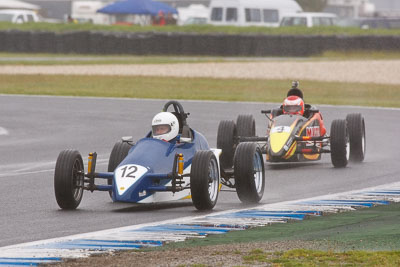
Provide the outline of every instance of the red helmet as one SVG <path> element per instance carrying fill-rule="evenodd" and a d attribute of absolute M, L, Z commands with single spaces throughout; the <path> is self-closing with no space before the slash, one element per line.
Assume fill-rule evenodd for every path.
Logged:
<path fill-rule="evenodd" d="M 304 102 L 300 97 L 296 96 L 290 96 L 286 98 L 283 103 L 283 113 L 286 114 L 290 114 L 295 115 L 293 114 L 303 115 L 304 113 Z"/>

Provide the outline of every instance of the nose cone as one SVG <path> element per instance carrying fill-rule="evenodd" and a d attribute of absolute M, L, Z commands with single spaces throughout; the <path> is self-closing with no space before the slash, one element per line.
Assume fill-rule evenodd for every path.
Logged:
<path fill-rule="evenodd" d="M 271 151 L 275 154 L 277 154 L 282 151 L 288 140 L 290 136 L 290 133 L 284 132 L 275 132 L 270 134 L 270 145 Z"/>
<path fill-rule="evenodd" d="M 124 165 L 117 168 L 114 173 L 115 182 L 116 190 L 119 196 L 121 196 L 125 194 L 134 184 L 138 182 L 141 177 L 146 173 L 149 172 L 147 168 L 139 165 L 131 164 L 127 164 L 129 165 Z"/>

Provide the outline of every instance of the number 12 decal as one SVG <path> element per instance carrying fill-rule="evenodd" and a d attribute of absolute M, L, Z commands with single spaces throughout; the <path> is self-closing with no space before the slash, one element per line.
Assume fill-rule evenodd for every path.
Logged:
<path fill-rule="evenodd" d="M 136 178 L 133 174 L 137 172 L 138 168 L 136 166 L 130 165 L 132 166 L 126 166 L 120 170 L 123 170 L 121 177 L 122 178 Z M 129 172 L 126 171 L 129 170 Z"/>

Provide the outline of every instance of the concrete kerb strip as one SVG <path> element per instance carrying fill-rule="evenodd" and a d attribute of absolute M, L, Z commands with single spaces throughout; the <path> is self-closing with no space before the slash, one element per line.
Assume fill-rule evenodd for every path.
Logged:
<path fill-rule="evenodd" d="M 167 242 L 179 242 L 191 238 L 203 238 L 211 234 L 223 234 L 230 231 L 243 230 L 253 227 L 268 225 L 274 223 L 283 223 L 293 220 L 302 220 L 307 217 L 314 216 L 320 216 L 326 213 L 332 213 L 355 210 L 359 208 L 380 205 L 385 205 L 391 202 L 400 202 L 400 182 L 370 188 L 292 201 L 261 205 L 252 208 L 223 211 L 200 216 L 192 216 L 158 222 L 137 225 L 94 232 L 15 245 L 0 248 L 0 265 L 35 265 L 53 262 L 59 262 L 66 259 L 87 257 L 94 254 L 109 253 L 120 250 L 139 249 L 145 247 L 161 246 Z"/>
<path fill-rule="evenodd" d="M 134 64 L 126 65 L 122 64 L 104 65 L 89 65 L 91 66 L 73 65 L 35 66 L 9 66 L 11 65 L 0 66 L 0 73 L 8 75 L 22 74 L 33 75 L 39 74 L 52 75 L 92 75 L 137 76 L 184 77 L 202 78 L 203 77 L 229 79 L 234 78 L 257 79 L 291 79 L 294 72 L 299 80 L 315 80 L 333 82 L 337 81 L 396 85 L 400 83 L 400 78 L 396 71 L 400 65 L 400 60 L 371 60 L 367 61 L 359 60 L 349 60 L 345 61 L 291 62 L 247 62 L 235 63 L 231 62 L 213 63 L 190 63 L 168 64 Z"/>

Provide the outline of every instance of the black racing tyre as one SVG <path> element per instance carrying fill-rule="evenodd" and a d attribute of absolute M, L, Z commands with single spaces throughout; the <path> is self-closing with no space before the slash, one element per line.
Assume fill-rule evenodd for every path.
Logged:
<path fill-rule="evenodd" d="M 365 124 L 364 119 L 360 113 L 353 113 L 346 116 L 347 125 L 349 133 L 350 143 L 350 160 L 353 162 L 361 162 L 364 160 L 366 151 L 366 143 Z"/>
<path fill-rule="evenodd" d="M 242 203 L 258 203 L 262 198 L 264 193 L 265 183 L 265 173 L 264 162 L 261 150 L 256 143 L 249 142 L 245 142 L 239 144 L 236 150 L 234 160 L 234 172 L 235 182 L 237 194 Z"/>
<path fill-rule="evenodd" d="M 336 167 L 340 168 L 342 167 L 346 167 L 348 163 L 350 151 L 349 137 L 346 120 L 334 120 L 331 125 L 330 148 L 331 146 L 331 158 L 332 164 Z"/>
<path fill-rule="evenodd" d="M 72 210 L 77 208 L 82 200 L 84 183 L 84 167 L 82 158 L 80 154 L 77 150 L 65 150 L 61 151 L 57 159 L 56 164 L 54 178 L 54 185 L 56 200 L 58 204 L 61 209 Z"/>
<path fill-rule="evenodd" d="M 115 170 L 122 161 L 128 154 L 129 150 L 133 146 L 128 143 L 121 140 L 117 142 L 116 142 L 111 152 L 108 165 L 108 172 L 114 172 Z M 112 185 L 112 179 L 108 179 L 107 183 L 109 184 L 107 185 Z M 112 195 L 112 191 L 109 191 L 110 196 Z"/>
<path fill-rule="evenodd" d="M 220 162 L 222 170 L 228 169 L 232 168 L 233 164 L 233 159 L 235 151 L 237 145 L 236 140 L 237 135 L 235 122 L 233 121 L 224 120 L 219 123 L 217 137 L 217 148 L 221 149 L 222 151 L 220 158 Z"/>
<path fill-rule="evenodd" d="M 256 132 L 255 120 L 254 119 L 252 115 L 239 115 L 237 118 L 236 124 L 237 130 L 237 135 L 240 137 L 251 137 L 255 136 Z"/>
<path fill-rule="evenodd" d="M 114 171 L 117 167 L 128 154 L 129 150 L 133 146 L 128 143 L 123 141 L 120 141 L 116 142 L 111 152 L 109 160 L 108 168 L 108 172 L 114 172 Z"/>
<path fill-rule="evenodd" d="M 194 156 L 192 162 L 190 177 L 190 186 L 192 201 L 197 210 L 211 210 L 216 204 L 218 198 L 219 190 L 220 178 L 218 164 L 217 160 L 215 156 L 212 151 L 197 151 Z"/>

